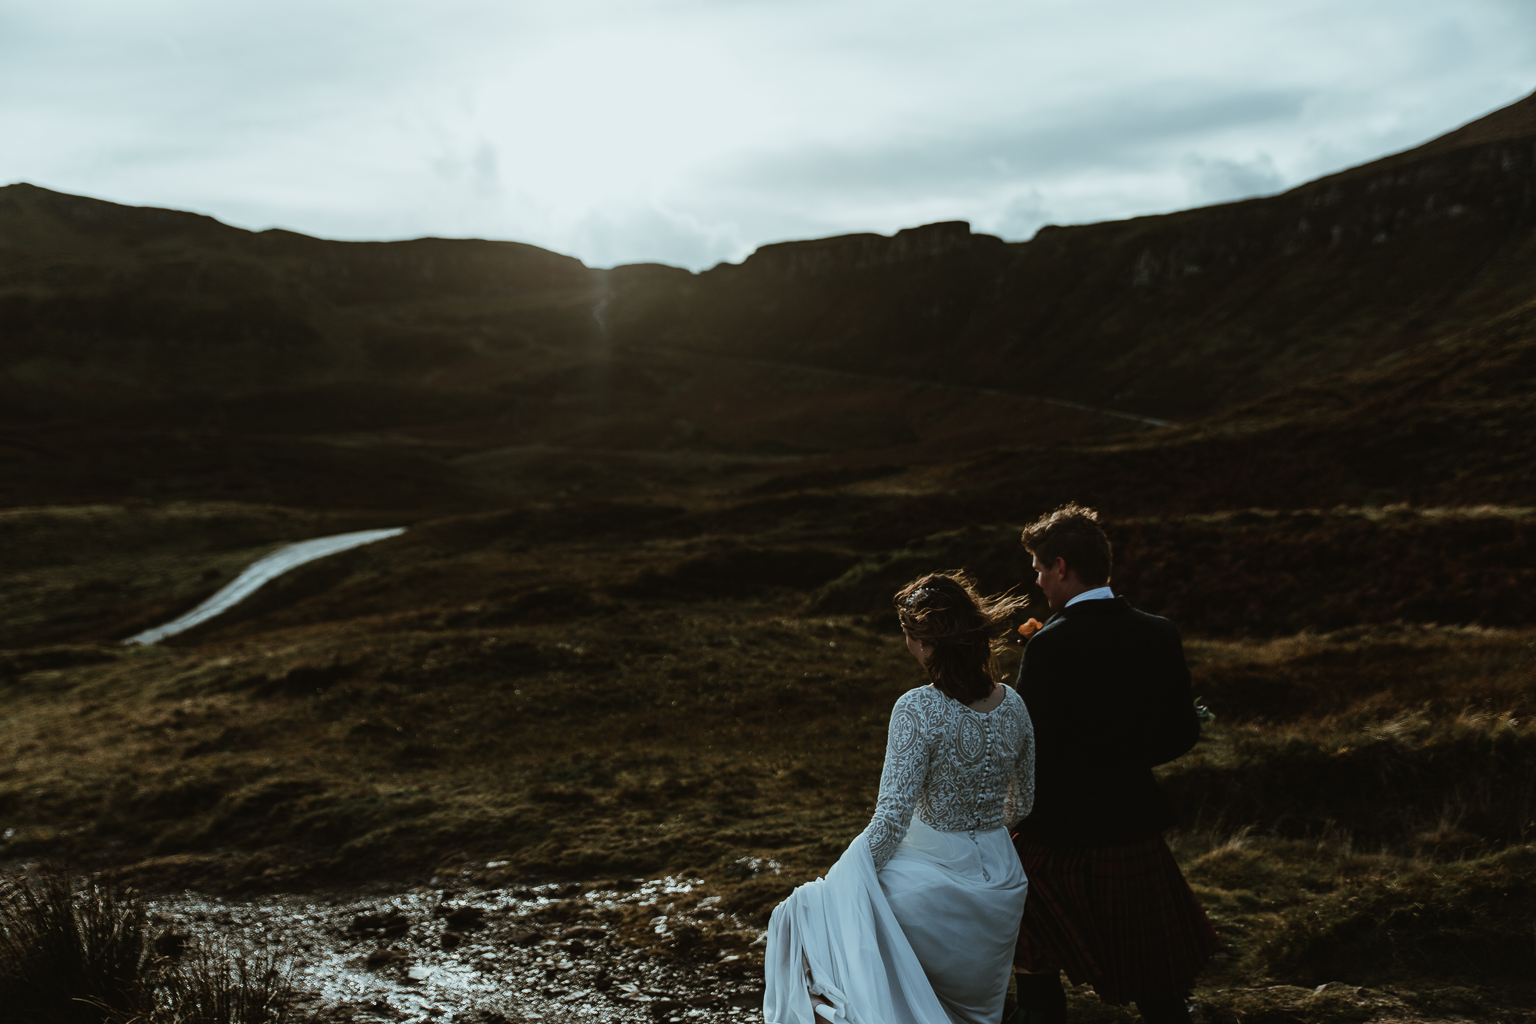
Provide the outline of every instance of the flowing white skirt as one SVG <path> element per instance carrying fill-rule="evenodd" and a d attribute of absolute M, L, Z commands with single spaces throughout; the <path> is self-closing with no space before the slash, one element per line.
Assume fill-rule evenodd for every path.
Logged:
<path fill-rule="evenodd" d="M 765 958 L 764 1018 L 767 1024 L 824 1024 L 814 1015 L 807 984 L 833 1004 L 837 1024 L 994 1024 L 1000 1018 L 1027 888 L 1026 877 L 1005 828 L 982 833 L 938 832 L 914 817 L 906 838 L 882 870 L 876 872 L 865 834 L 859 835 L 823 878 L 798 887 L 771 915 Z"/>

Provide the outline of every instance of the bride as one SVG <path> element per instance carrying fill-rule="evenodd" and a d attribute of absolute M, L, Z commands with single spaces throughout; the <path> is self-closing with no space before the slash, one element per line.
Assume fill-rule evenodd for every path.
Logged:
<path fill-rule="evenodd" d="M 908 647 L 931 681 L 902 695 L 893 708 L 878 800 L 871 822 L 823 877 L 801 886 L 773 911 L 767 938 L 764 1014 L 768 1024 L 816 1024 L 817 1015 L 834 1024 L 990 1024 L 1000 1019 L 1028 883 L 1006 829 L 1029 812 L 1033 801 L 1034 736 L 1025 704 L 1014 690 L 998 682 L 994 651 L 1022 598 L 981 598 L 965 573 L 926 574 L 897 592 L 895 602 Z"/>

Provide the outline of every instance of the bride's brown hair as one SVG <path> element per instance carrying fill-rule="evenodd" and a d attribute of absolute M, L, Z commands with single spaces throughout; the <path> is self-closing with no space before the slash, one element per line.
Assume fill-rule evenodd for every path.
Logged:
<path fill-rule="evenodd" d="M 1003 594 L 985 598 L 978 593 L 974 580 L 963 571 L 948 571 L 924 575 L 903 587 L 894 597 L 903 632 L 933 649 L 924 666 L 933 686 L 966 705 L 987 698 L 998 680 L 997 654 L 1005 645 L 1004 637 L 1012 631 L 1011 616 L 1028 602 L 1026 598 Z"/>

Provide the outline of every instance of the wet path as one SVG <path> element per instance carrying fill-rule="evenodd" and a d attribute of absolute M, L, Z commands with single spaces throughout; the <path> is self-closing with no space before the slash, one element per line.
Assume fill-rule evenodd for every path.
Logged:
<path fill-rule="evenodd" d="M 353 532 L 291 544 L 277 550 L 256 561 L 230 583 L 191 611 L 167 624 L 142 632 L 123 641 L 128 644 L 152 644 L 198 625 L 226 611 L 278 576 L 308 562 L 360 546 L 400 535 L 404 532 L 403 527 Z"/>
<path fill-rule="evenodd" d="M 189 894 L 152 900 L 150 910 L 167 928 L 193 936 L 217 936 L 279 951 L 293 960 L 293 979 L 304 996 L 295 1019 L 321 1022 L 482 1024 L 569 1019 L 605 1024 L 680 1024 L 760 1020 L 761 1012 L 760 932 L 714 910 L 716 900 L 700 895 L 698 880 L 671 878 L 636 883 L 634 888 L 581 891 L 575 884 L 511 890 L 418 890 L 386 896 L 279 896 L 236 902 Z M 722 943 L 702 941 L 680 958 L 658 950 L 653 940 L 685 927 L 702 935 L 701 925 Z"/>

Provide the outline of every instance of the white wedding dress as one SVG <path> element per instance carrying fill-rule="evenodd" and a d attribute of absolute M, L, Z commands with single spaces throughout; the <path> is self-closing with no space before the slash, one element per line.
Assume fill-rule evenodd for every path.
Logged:
<path fill-rule="evenodd" d="M 810 991 L 830 1002 L 833 1024 L 994 1024 L 1000 1018 L 1028 884 L 1006 828 L 1028 814 L 1033 802 L 1034 735 L 1026 705 L 1010 687 L 994 710 L 981 714 L 927 685 L 904 694 L 893 707 L 878 801 L 872 820 L 823 878 L 798 887 L 772 914 L 766 943 L 764 1016 L 767 1024 L 824 1024 L 813 1009 Z"/>

